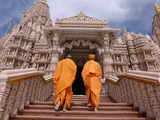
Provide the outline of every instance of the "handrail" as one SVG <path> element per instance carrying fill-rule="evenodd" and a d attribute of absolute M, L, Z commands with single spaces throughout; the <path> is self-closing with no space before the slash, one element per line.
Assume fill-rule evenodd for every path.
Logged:
<path fill-rule="evenodd" d="M 9 70 L 5 70 L 0 73 L 7 74 L 12 74 L 22 72 L 35 71 L 37 70 L 34 68 L 30 68 L 28 69 L 19 69 Z"/>
<path fill-rule="evenodd" d="M 155 86 L 160 84 L 160 73 L 156 72 L 152 72 L 140 71 L 130 71 L 127 73 L 121 74 L 117 76 L 119 78 L 115 79 L 111 78 L 107 78 L 107 80 L 113 84 L 117 84 L 122 80 L 124 79 L 122 78 L 128 78 L 128 80 L 134 80 L 138 82 L 142 82 L 147 84 L 151 84 L 151 85 Z"/>
<path fill-rule="evenodd" d="M 2 78 L 6 78 L 8 79 L 8 83 L 12 83 L 11 84 L 23 81 L 23 80 L 27 80 L 31 78 L 40 77 L 44 80 L 45 83 L 47 83 L 51 82 L 52 78 L 52 76 L 49 77 L 51 78 L 48 78 L 42 75 L 44 75 L 44 72 L 38 71 L 36 69 L 32 68 L 33 69 L 25 69 L 11 70 L 6 70 L 1 72 L 0 75 L 1 80 Z"/>

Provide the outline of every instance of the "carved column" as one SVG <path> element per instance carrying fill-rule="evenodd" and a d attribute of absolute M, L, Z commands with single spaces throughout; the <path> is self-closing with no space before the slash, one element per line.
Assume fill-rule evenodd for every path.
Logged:
<path fill-rule="evenodd" d="M 50 65 L 51 63 L 50 67 L 50 71 L 54 72 L 52 71 L 54 70 L 59 59 L 59 54 L 58 50 L 60 49 L 59 40 L 59 34 L 57 33 L 56 32 L 53 38 L 53 39 L 52 54 L 51 52 L 52 56 L 51 61 Z"/>
<path fill-rule="evenodd" d="M 109 49 L 105 49 L 105 52 L 103 57 L 104 59 L 104 63 L 103 61 L 104 65 L 104 75 L 106 79 L 109 75 L 111 75 L 113 71 L 112 64 L 113 62 L 110 51 Z"/>
<path fill-rule="evenodd" d="M 109 77 L 110 74 L 113 74 L 113 70 L 112 65 L 113 61 L 111 56 L 111 52 L 112 52 L 109 45 L 110 38 L 108 34 L 106 34 L 104 38 L 104 42 L 105 46 L 104 51 L 103 61 L 104 65 L 103 63 L 104 67 L 104 76 L 105 78 Z"/>

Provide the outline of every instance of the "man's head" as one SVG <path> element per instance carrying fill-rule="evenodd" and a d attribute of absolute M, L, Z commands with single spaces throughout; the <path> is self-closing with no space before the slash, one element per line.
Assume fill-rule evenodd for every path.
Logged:
<path fill-rule="evenodd" d="M 88 57 L 90 60 L 94 60 L 95 58 L 95 54 L 89 54 Z"/>

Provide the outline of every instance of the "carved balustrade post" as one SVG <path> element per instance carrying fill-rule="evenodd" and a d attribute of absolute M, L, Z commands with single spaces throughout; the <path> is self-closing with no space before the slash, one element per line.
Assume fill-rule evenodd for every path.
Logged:
<path fill-rule="evenodd" d="M 147 85 L 148 98 L 149 102 L 150 108 L 147 112 L 151 113 L 149 112 L 153 113 L 149 115 L 151 116 L 148 117 L 155 119 L 156 117 L 157 115 L 158 117 L 158 114 L 160 106 L 160 101 L 158 101 L 155 89 L 156 88 L 150 85 Z"/>
<path fill-rule="evenodd" d="M 4 115 L 3 113 L 3 118 L 4 120 L 8 120 L 9 119 L 9 115 L 12 115 L 13 113 L 13 109 L 11 108 L 14 108 L 15 98 L 15 97 L 17 94 L 19 86 L 19 84 L 14 84 L 16 85 L 12 85 L 11 92 L 10 90 L 9 95 L 6 101 L 5 100 L 6 104 L 5 102 L 6 105 L 4 111 L 5 109 Z"/>
<path fill-rule="evenodd" d="M 26 96 L 25 100 L 24 107 L 29 105 L 31 101 L 31 97 L 33 89 L 34 89 L 33 86 L 34 80 L 31 78 L 30 82 L 26 82 L 28 83 L 28 86 L 26 88 L 27 92 L 26 90 Z"/>
<path fill-rule="evenodd" d="M 146 105 L 148 105 L 148 101 L 146 100 L 148 100 L 146 91 L 145 84 L 143 83 L 139 83 L 139 85 L 141 96 L 141 104 L 140 109 L 139 109 L 141 113 L 143 113 L 148 109 L 150 108 Z"/>
<path fill-rule="evenodd" d="M 155 96 L 157 100 L 156 100 L 155 104 L 156 103 L 154 107 L 154 108 L 156 112 L 156 120 L 160 120 L 160 111 L 159 113 L 160 109 L 160 85 L 157 85 L 154 89 L 155 95 L 157 96 Z"/>
<path fill-rule="evenodd" d="M 0 75 L 0 119 L 3 119 L 6 105 L 7 98 L 8 98 L 11 86 L 12 85 L 7 84 L 8 79 L 7 76 Z"/>

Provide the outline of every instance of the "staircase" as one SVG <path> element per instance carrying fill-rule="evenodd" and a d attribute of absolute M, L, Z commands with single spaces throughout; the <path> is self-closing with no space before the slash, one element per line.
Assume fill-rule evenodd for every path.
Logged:
<path fill-rule="evenodd" d="M 49 101 L 45 102 L 36 102 L 28 106 L 24 111 L 19 113 L 16 117 L 10 119 L 13 120 L 149 120 L 144 117 L 138 112 L 134 110 L 132 106 L 128 105 L 125 103 L 113 103 L 108 97 L 102 96 L 101 97 L 101 101 L 100 105 L 99 110 L 98 112 L 90 111 L 88 111 L 88 106 L 87 108 L 84 104 L 86 101 L 86 96 L 73 96 L 72 103 L 72 107 L 71 111 L 67 112 L 58 112 L 54 111 L 53 101 L 50 99 Z"/>

